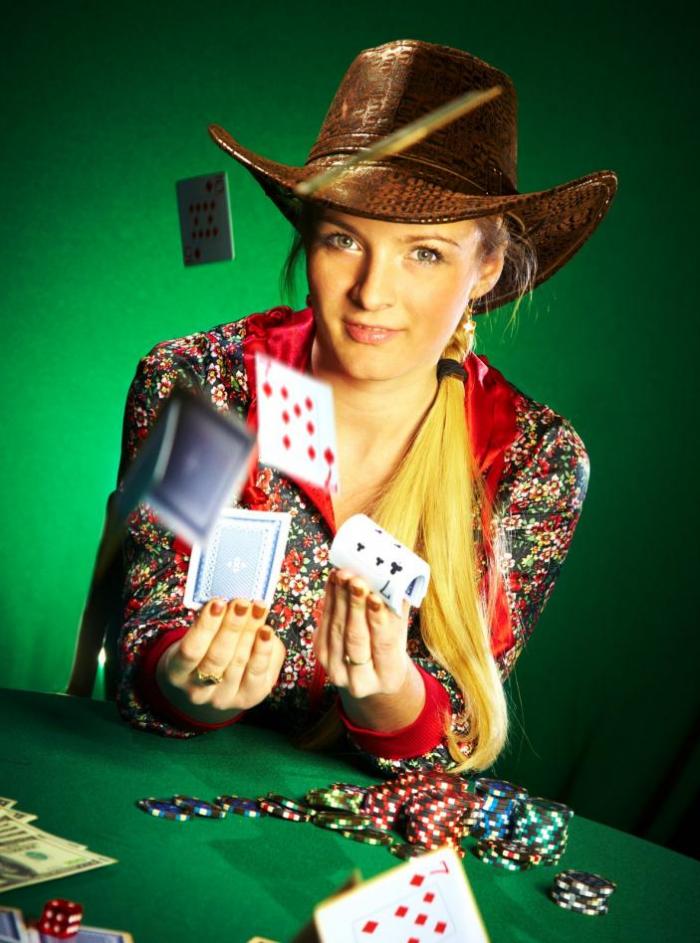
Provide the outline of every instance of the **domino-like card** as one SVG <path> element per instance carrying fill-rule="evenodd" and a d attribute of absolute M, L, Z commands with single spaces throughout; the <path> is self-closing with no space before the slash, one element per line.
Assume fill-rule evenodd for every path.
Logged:
<path fill-rule="evenodd" d="M 329 552 L 330 562 L 339 569 L 347 568 L 366 579 L 372 590 L 378 593 L 395 613 L 401 616 L 404 598 L 413 606 L 419 607 L 426 594 L 430 577 L 430 568 L 427 562 L 398 541 L 366 515 L 356 514 L 347 519 L 337 531 Z"/>
<path fill-rule="evenodd" d="M 228 261 L 234 259 L 234 248 L 227 175 L 224 171 L 176 181 L 176 187 L 184 265 L 189 266 L 218 261 Z"/>
<path fill-rule="evenodd" d="M 238 598 L 263 600 L 267 606 L 271 604 L 279 578 L 280 571 L 286 548 L 291 516 L 288 512 L 251 511 L 243 508 L 226 508 L 220 516 L 206 546 L 193 545 L 185 588 L 184 603 L 188 608 L 199 609 L 210 599 L 216 597 L 227 599 Z"/>

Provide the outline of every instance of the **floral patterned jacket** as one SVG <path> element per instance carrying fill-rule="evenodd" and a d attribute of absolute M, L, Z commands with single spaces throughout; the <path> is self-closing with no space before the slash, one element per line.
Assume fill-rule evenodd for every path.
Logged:
<path fill-rule="evenodd" d="M 465 419 L 490 502 L 490 532 L 505 537 L 495 621 L 491 627 L 492 649 L 503 680 L 507 677 L 546 604 L 570 546 L 588 486 L 589 462 L 584 444 L 568 420 L 516 389 L 483 357 L 472 353 L 466 358 Z M 339 698 L 314 656 L 312 638 L 329 568 L 329 550 L 335 530 L 332 507 L 326 494 L 271 467 L 257 466 L 237 502 L 241 507 L 290 511 L 292 522 L 281 574 L 268 619 L 286 646 L 287 655 L 275 687 L 267 699 L 247 714 L 294 734 L 306 728 Z M 254 353 L 259 349 L 300 370 L 308 370 L 314 327 L 312 311 L 279 306 L 203 332 L 158 344 L 141 360 L 128 394 L 124 422 L 120 478 L 145 438 L 176 380 L 203 390 L 217 409 L 233 409 L 255 427 Z M 173 708 L 155 684 L 155 668 L 161 653 L 190 627 L 195 614 L 182 605 L 190 548 L 164 527 L 145 503 L 130 516 L 125 544 L 124 620 L 120 636 L 120 679 L 118 706 L 123 716 L 136 727 L 175 737 L 193 736 L 219 725 L 198 723 Z M 419 610 L 411 609 L 407 650 L 423 675 L 426 687 L 426 706 L 414 725 L 388 734 L 356 728 L 343 714 L 349 747 L 382 774 L 452 763 L 443 739 L 440 710 L 448 710 L 456 733 L 469 731 L 461 695 L 451 675 L 429 655 L 420 635 Z M 480 536 L 489 541 L 488 526 Z"/>

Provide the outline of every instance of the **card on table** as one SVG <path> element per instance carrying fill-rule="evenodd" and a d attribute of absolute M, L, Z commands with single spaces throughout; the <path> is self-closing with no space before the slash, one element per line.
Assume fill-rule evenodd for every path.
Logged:
<path fill-rule="evenodd" d="M 217 411 L 203 396 L 175 388 L 154 426 L 126 474 L 115 502 L 115 513 L 123 521 L 140 501 L 148 502 L 167 526 L 190 543 L 205 544 L 223 506 L 237 496 L 246 476 L 255 438 L 246 425 L 232 413 Z"/>
<path fill-rule="evenodd" d="M 259 461 L 333 493 L 339 490 L 337 450 L 332 388 L 327 384 L 292 368 L 260 352 L 255 355 L 258 416 L 258 433 Z"/>
<path fill-rule="evenodd" d="M 176 181 L 176 187 L 184 265 L 189 266 L 218 261 L 226 261 L 234 259 L 234 249 L 227 175 L 224 171 Z"/>
<path fill-rule="evenodd" d="M 365 514 L 356 514 L 347 519 L 337 531 L 329 552 L 329 560 L 336 568 L 347 568 L 366 579 L 373 590 L 382 596 L 392 610 L 401 616 L 403 600 L 407 599 L 414 607 L 419 607 L 427 591 L 430 577 L 430 568 L 427 562 L 400 543 Z"/>
<path fill-rule="evenodd" d="M 231 598 L 262 599 L 268 607 L 272 602 L 285 552 L 291 519 L 289 512 L 252 511 L 242 508 L 227 508 L 221 513 L 206 546 L 195 544 L 192 549 L 185 590 L 184 602 L 189 608 L 198 609 L 213 597 Z"/>
<path fill-rule="evenodd" d="M 314 909 L 314 921 L 321 943 L 439 943 L 488 943 L 488 936 L 461 862 L 454 850 L 444 847 L 407 861 L 336 898 L 323 902 Z"/>
<path fill-rule="evenodd" d="M 0 907 L 0 943 L 28 943 L 28 938 L 22 912 L 16 908 L 6 907 Z"/>

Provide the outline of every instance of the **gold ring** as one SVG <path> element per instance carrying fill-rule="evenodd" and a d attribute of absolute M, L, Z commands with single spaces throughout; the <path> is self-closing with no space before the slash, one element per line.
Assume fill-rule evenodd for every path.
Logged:
<path fill-rule="evenodd" d="M 223 676 L 219 676 L 212 674 L 203 673 L 199 669 L 195 669 L 194 674 L 196 683 L 202 685 L 215 685 L 221 683 L 223 680 Z"/>
<path fill-rule="evenodd" d="M 369 658 L 364 661 L 360 662 L 353 661 L 348 654 L 344 654 L 344 661 L 347 665 L 356 666 L 360 666 L 368 664 L 372 661 L 371 653 Z"/>

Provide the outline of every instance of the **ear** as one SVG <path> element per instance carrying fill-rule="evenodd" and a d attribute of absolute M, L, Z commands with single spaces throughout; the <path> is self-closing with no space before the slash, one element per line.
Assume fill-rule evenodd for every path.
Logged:
<path fill-rule="evenodd" d="M 505 247 L 502 246 L 495 250 L 492 254 L 482 261 L 480 275 L 479 279 L 471 295 L 471 299 L 475 300 L 488 293 L 497 283 L 502 273 L 505 259 Z"/>

